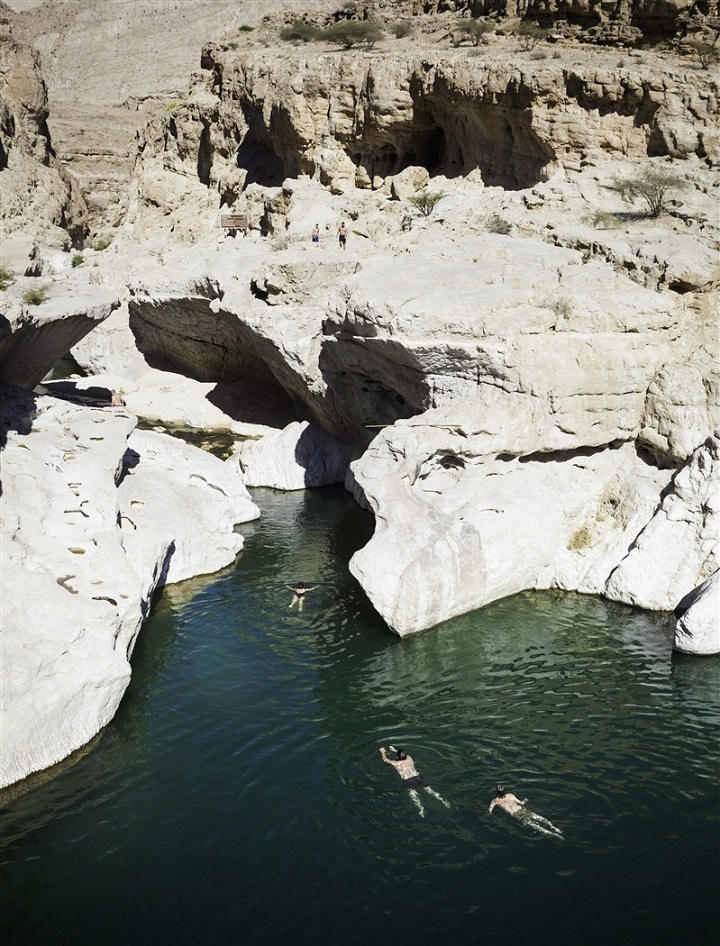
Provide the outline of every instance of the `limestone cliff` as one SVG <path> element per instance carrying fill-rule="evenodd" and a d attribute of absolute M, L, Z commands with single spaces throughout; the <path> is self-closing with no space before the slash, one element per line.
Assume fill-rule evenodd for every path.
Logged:
<path fill-rule="evenodd" d="M 53 150 L 47 125 L 48 111 L 46 88 L 40 72 L 39 59 L 36 51 L 16 39 L 0 26 L 0 185 L 3 197 L 0 211 L 4 240 L 20 231 L 23 235 L 42 236 L 43 242 L 66 246 L 81 241 L 86 230 L 86 208 L 75 184 L 64 171 Z"/>

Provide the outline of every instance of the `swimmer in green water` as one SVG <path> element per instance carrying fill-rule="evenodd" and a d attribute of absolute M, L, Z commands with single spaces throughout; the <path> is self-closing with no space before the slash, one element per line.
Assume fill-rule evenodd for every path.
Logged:
<path fill-rule="evenodd" d="M 419 810 L 420 817 L 424 817 L 424 809 L 417 789 L 421 788 L 441 802 L 448 809 L 452 806 L 425 782 L 415 766 L 414 761 L 404 750 L 390 745 L 389 749 L 397 754 L 397 760 L 387 758 L 385 747 L 380 747 L 379 751 L 384 762 L 393 766 L 401 777 L 410 797 Z"/>
<path fill-rule="evenodd" d="M 288 609 L 292 609 L 296 603 L 298 607 L 298 612 L 303 611 L 304 597 L 308 592 L 318 589 L 316 588 L 320 586 L 306 587 L 302 581 L 299 581 L 296 586 L 285 586 L 293 591 L 293 597 L 290 604 L 288 605 Z"/>
<path fill-rule="evenodd" d="M 520 800 L 514 794 L 507 792 L 502 784 L 498 784 L 496 788 L 496 796 L 489 805 L 489 810 L 491 814 L 495 806 L 499 806 L 522 823 L 531 827 L 539 832 L 550 836 L 563 837 L 562 830 L 553 825 L 549 820 L 532 811 L 525 808 L 528 799 Z"/>

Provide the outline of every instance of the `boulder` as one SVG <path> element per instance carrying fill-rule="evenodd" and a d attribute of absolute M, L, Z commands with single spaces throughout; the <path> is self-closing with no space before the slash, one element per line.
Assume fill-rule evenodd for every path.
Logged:
<path fill-rule="evenodd" d="M 240 473 L 245 485 L 253 487 L 263 486 L 283 490 L 295 490 L 344 482 L 351 453 L 349 446 L 341 443 L 321 429 L 306 422 L 294 422 L 280 431 L 269 433 L 260 439 L 241 442 L 236 446 L 233 457 L 228 461 L 239 465 Z"/>
<path fill-rule="evenodd" d="M 412 166 L 405 169 L 401 172 L 388 178 L 391 188 L 391 196 L 397 200 L 404 200 L 416 194 L 428 185 L 430 177 L 427 169 L 423 167 Z"/>
<path fill-rule="evenodd" d="M 674 476 L 655 513 L 635 539 L 626 555 L 609 577 L 603 593 L 612 599 L 655 610 L 673 610 L 683 596 L 711 575 L 718 567 L 718 535 L 720 531 L 720 432 L 714 432 L 691 456 L 687 462 Z"/>
<path fill-rule="evenodd" d="M 683 653 L 698 655 L 715 655 L 720 653 L 720 572 L 716 572 L 684 598 L 676 610 L 677 619 L 673 644 L 674 650 Z"/>

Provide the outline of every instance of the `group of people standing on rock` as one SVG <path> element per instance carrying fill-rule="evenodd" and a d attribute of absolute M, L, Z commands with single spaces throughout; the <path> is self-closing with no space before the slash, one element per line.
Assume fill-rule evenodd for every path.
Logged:
<path fill-rule="evenodd" d="M 388 749 L 396 754 L 396 759 L 388 758 L 386 747 L 380 747 L 379 751 L 383 761 L 393 766 L 398 773 L 410 797 L 418 809 L 420 816 L 424 818 L 424 809 L 418 790 L 420 789 L 439 800 L 448 810 L 452 805 L 427 784 L 417 769 L 413 759 L 402 749 L 390 745 Z M 496 786 L 496 795 L 489 804 L 490 814 L 497 805 L 522 823 L 545 835 L 563 838 L 563 832 L 544 817 L 526 808 L 527 799 L 520 799 L 512 793 L 507 791 L 501 783 Z"/>
<path fill-rule="evenodd" d="M 339 245 L 340 249 L 344 251 L 346 248 L 348 232 L 345 222 L 341 220 L 337 233 Z M 314 245 L 319 245 L 320 239 L 320 229 L 319 224 L 316 223 L 311 234 L 311 240 Z"/>

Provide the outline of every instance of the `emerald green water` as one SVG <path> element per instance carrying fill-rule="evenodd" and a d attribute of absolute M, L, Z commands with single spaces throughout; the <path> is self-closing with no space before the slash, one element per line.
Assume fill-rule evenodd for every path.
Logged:
<path fill-rule="evenodd" d="M 0 933 L 3 944 L 95 946 L 186 944 L 488 944 L 492 945 L 717 943 L 720 820 L 718 722 L 720 718 L 720 661 L 672 657 L 670 620 L 591 598 L 557 593 L 523 594 L 403 642 L 386 630 L 345 568 L 349 556 L 371 533 L 372 521 L 339 489 L 298 494 L 255 492 L 264 518 L 245 528 L 246 546 L 234 568 L 166 591 L 143 630 L 133 658 L 134 678 L 115 720 L 89 754 L 49 783 L 4 804 L 0 818 Z M 408 747 L 427 781 L 454 805 L 449 812 L 428 795 L 422 820 L 392 768 L 381 763 L 377 748 L 390 742 Z M 563 840 L 543 837 L 487 804 L 499 779 L 566 832 Z M 309 595 L 302 615 L 287 609 L 291 594 L 284 586 L 300 579 L 322 586 Z"/>

